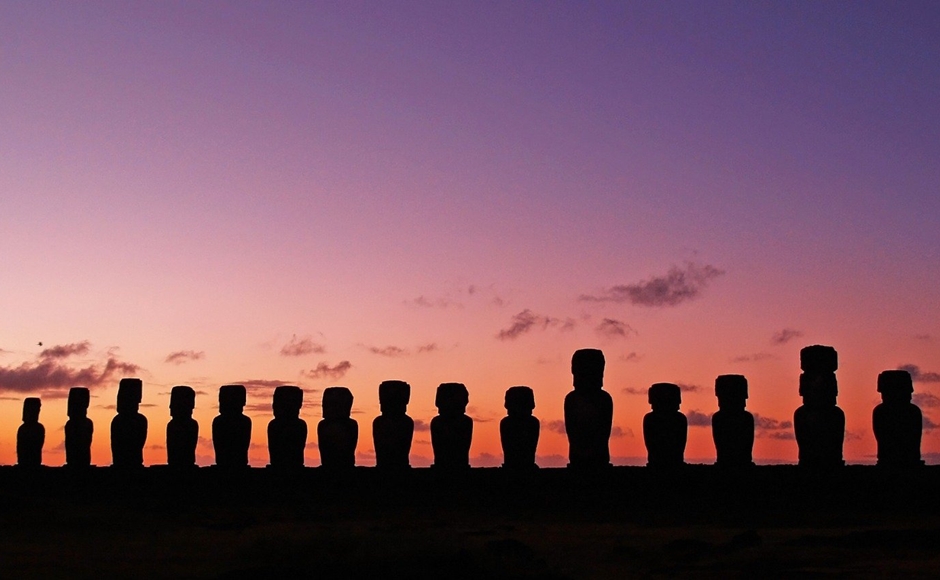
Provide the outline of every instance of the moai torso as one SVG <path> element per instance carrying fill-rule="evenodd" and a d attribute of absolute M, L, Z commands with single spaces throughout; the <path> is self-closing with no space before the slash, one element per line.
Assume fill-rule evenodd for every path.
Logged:
<path fill-rule="evenodd" d="M 112 462 L 115 467 L 143 467 L 143 448 L 146 442 L 148 425 L 145 417 L 138 412 L 142 394 L 142 382 L 138 379 L 122 379 L 120 383 L 117 400 L 117 414 L 111 422 L 111 440 Z"/>
<path fill-rule="evenodd" d="M 713 440 L 716 448 L 716 465 L 724 467 L 753 466 L 752 455 L 754 436 L 754 417 L 744 409 L 748 395 L 746 378 L 740 375 L 722 375 L 716 378 L 715 387 L 720 409 L 711 418 Z"/>
<path fill-rule="evenodd" d="M 44 426 L 38 422 L 41 404 L 40 399 L 36 398 L 28 398 L 24 400 L 23 415 L 23 424 L 18 428 L 16 443 L 17 465 L 25 467 L 39 467 L 42 463 L 42 449 L 44 444 L 45 432 Z"/>
<path fill-rule="evenodd" d="M 532 415 L 535 404 L 533 390 L 524 386 L 518 386 L 508 389 L 505 396 L 505 405 L 508 415 L 500 421 L 500 439 L 504 457 L 503 467 L 514 469 L 528 469 L 537 467 L 535 460 L 540 431 L 540 421 Z"/>
<path fill-rule="evenodd" d="M 613 413 L 613 400 L 607 392 L 602 390 L 605 361 L 601 351 L 594 349 L 582 349 L 575 352 L 572 358 L 572 370 L 574 390 L 565 397 L 564 406 L 565 427 L 569 444 L 569 466 L 575 468 L 590 468 L 605 467 L 610 466 L 609 440 L 612 427 Z"/>
<path fill-rule="evenodd" d="M 376 466 L 382 468 L 405 468 L 410 467 L 410 452 L 413 440 L 414 426 L 414 421 L 406 414 L 407 406 L 410 400 L 410 385 L 402 381 L 383 381 L 379 387 L 379 394 L 381 414 L 373 420 L 373 439 L 376 458 Z"/>
<path fill-rule="evenodd" d="M 837 352 L 831 347 L 815 345 L 801 349 L 801 367 L 804 372 L 800 376 L 800 391 L 804 404 L 794 412 L 794 432 L 799 449 L 799 464 L 806 467 L 821 468 L 835 467 L 844 465 L 843 454 L 843 445 L 845 426 L 845 416 L 842 410 L 836 406 L 837 384 L 835 373 L 837 366 Z"/>
<path fill-rule="evenodd" d="M 227 468 L 248 467 L 248 453 L 250 445 L 252 423 L 250 418 L 243 414 L 243 409 L 246 402 L 246 391 L 243 385 L 226 385 L 220 388 L 219 396 L 220 414 L 212 421 L 212 437 L 217 466 Z"/>
<path fill-rule="evenodd" d="M 434 467 L 448 469 L 458 469 L 469 468 L 469 454 L 472 440 L 473 420 L 465 412 L 468 401 L 468 391 L 462 383 L 443 383 L 438 388 L 436 396 L 436 405 L 440 414 L 433 418 L 430 425 L 432 446 L 434 457 Z"/>
<path fill-rule="evenodd" d="M 304 454 L 307 437 L 307 423 L 298 417 L 302 406 L 303 391 L 299 387 L 291 386 L 282 386 L 275 389 L 273 406 L 274 418 L 269 423 L 267 428 L 270 463 L 271 467 L 288 467 L 293 468 L 304 467 Z"/>
<path fill-rule="evenodd" d="M 672 467 L 684 465 L 684 452 L 686 444 L 688 427 L 686 417 L 679 410 L 681 400 L 679 386 L 668 383 L 656 383 L 649 389 L 649 400 L 653 410 L 643 418 L 643 435 L 648 454 L 648 465 L 652 467 Z"/>
<path fill-rule="evenodd" d="M 198 441 L 199 425 L 192 417 L 195 401 L 195 393 L 192 388 L 185 386 L 176 386 L 171 391 L 170 412 L 172 417 L 166 426 L 167 464 L 174 467 L 191 467 L 195 465 L 195 452 Z"/>
<path fill-rule="evenodd" d="M 91 446 L 94 428 L 93 423 L 86 415 L 90 396 L 88 389 L 83 387 L 75 387 L 69 390 L 68 405 L 68 413 L 69 419 L 64 427 L 65 437 L 66 465 L 70 467 L 88 467 L 91 463 Z"/>
<path fill-rule="evenodd" d="M 878 376 L 878 389 L 884 401 L 873 410 L 873 429 L 877 444 L 877 458 L 879 466 L 898 467 L 911 467 L 923 465 L 921 458 L 921 443 L 923 424 L 923 417 L 920 409 L 912 403 L 913 385 L 910 374 L 906 370 L 884 371 Z"/>
<path fill-rule="evenodd" d="M 324 391 L 322 404 L 323 416 L 317 427 L 318 443 L 322 467 L 329 468 L 350 468 L 355 466 L 355 453 L 358 441 L 358 423 L 350 417 L 353 397 L 350 391 L 343 387 L 329 387 Z"/>

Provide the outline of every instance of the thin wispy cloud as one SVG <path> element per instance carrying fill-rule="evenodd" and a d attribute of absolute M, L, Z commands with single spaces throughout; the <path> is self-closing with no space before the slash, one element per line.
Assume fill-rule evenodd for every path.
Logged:
<path fill-rule="evenodd" d="M 344 360 L 332 366 L 325 362 L 319 363 L 315 368 L 303 372 L 303 375 L 312 379 L 321 379 L 325 378 L 336 380 L 341 378 L 352 368 L 352 364 L 348 360 Z"/>
<path fill-rule="evenodd" d="M 940 382 L 940 373 L 929 371 L 922 371 L 918 365 L 909 364 L 898 365 L 898 370 L 903 370 L 909 372 L 913 381 L 915 382 L 928 383 L 933 383 Z"/>
<path fill-rule="evenodd" d="M 417 348 L 417 353 L 421 354 L 434 352 L 439 350 L 439 346 L 435 343 L 427 343 L 429 344 L 422 345 Z"/>
<path fill-rule="evenodd" d="M 594 329 L 599 334 L 607 338 L 626 338 L 632 334 L 638 333 L 628 324 L 619 320 L 608 318 L 604 318 L 600 324 Z"/>
<path fill-rule="evenodd" d="M 84 342 L 55 346 L 42 351 L 35 362 L 26 362 L 19 365 L 0 366 L 0 392 L 34 393 L 41 392 L 44 396 L 76 386 L 94 388 L 111 383 L 123 376 L 136 374 L 141 369 L 138 365 L 120 360 L 114 353 L 114 349 L 108 352 L 104 361 L 75 367 L 64 360 L 74 355 L 87 355 L 90 351 L 90 342 Z"/>
<path fill-rule="evenodd" d="M 636 352 L 629 352 L 631 353 L 624 354 L 619 356 L 618 359 L 623 362 L 639 362 L 643 357 Z"/>
<path fill-rule="evenodd" d="M 680 392 L 685 392 L 692 393 L 699 392 L 703 390 L 701 386 L 692 384 L 676 383 L 680 390 Z M 646 388 L 627 387 L 622 389 L 622 393 L 629 395 L 641 395 L 646 396 L 648 393 L 648 387 Z"/>
<path fill-rule="evenodd" d="M 696 410 L 691 410 L 686 413 L 685 412 L 689 427 L 711 427 L 711 416 Z"/>
<path fill-rule="evenodd" d="M 804 336 L 803 332 L 795 329 L 786 328 L 774 333 L 771 338 L 771 345 L 784 345 L 797 338 Z"/>
<path fill-rule="evenodd" d="M 712 280 L 724 274 L 724 271 L 710 265 L 703 265 L 687 262 L 683 268 L 673 266 L 665 275 L 657 276 L 632 284 L 615 285 L 596 295 L 581 295 L 578 300 L 586 302 L 604 302 L 625 303 L 648 307 L 672 307 L 699 297 Z"/>
<path fill-rule="evenodd" d="M 763 352 L 759 352 L 753 354 L 736 356 L 729 360 L 733 363 L 756 362 L 777 358 L 775 356 L 769 353 Z"/>
<path fill-rule="evenodd" d="M 619 426 L 614 425 L 611 429 L 610 438 L 623 438 L 625 437 L 632 438 L 635 436 L 631 428 L 623 428 Z"/>
<path fill-rule="evenodd" d="M 549 328 L 557 328 L 563 331 L 573 329 L 576 323 L 573 319 L 569 318 L 563 320 L 558 318 L 540 315 L 533 312 L 529 309 L 525 309 L 512 317 L 509 326 L 500 330 L 495 337 L 500 340 L 513 340 L 534 330 L 545 330 Z"/>
<path fill-rule="evenodd" d="M 177 351 L 171 353 L 166 357 L 164 362 L 179 365 L 189 362 L 200 360 L 205 357 L 204 351 L 183 350 Z"/>
<path fill-rule="evenodd" d="M 417 432 L 426 432 L 430 431 L 430 424 L 424 420 L 418 419 L 414 419 L 414 430 Z"/>
<path fill-rule="evenodd" d="M 933 336 L 929 334 L 917 334 L 912 337 L 916 340 L 922 341 L 929 342 L 933 340 Z"/>
<path fill-rule="evenodd" d="M 931 419 L 926 415 L 922 415 L 922 426 L 924 431 L 932 431 L 936 429 L 940 426 Z"/>
<path fill-rule="evenodd" d="M 925 392 L 921 393 L 915 393 L 912 397 L 912 402 L 916 405 L 923 408 L 933 408 L 940 407 L 940 398 L 930 393 Z"/>
<path fill-rule="evenodd" d="M 77 355 L 86 355 L 90 350 L 90 342 L 86 340 L 79 343 L 73 343 L 55 346 L 45 349 L 40 353 L 39 358 L 46 360 L 57 360 L 66 358 Z"/>
<path fill-rule="evenodd" d="M 556 433 L 564 435 L 566 434 L 566 429 L 564 420 L 550 420 L 545 425 L 547 430 Z"/>
<path fill-rule="evenodd" d="M 323 354 L 326 350 L 324 346 L 318 343 L 315 343 L 311 337 L 306 337 L 299 339 L 294 335 L 289 342 L 280 349 L 281 356 L 294 357 L 304 356 L 310 354 Z"/>
<path fill-rule="evenodd" d="M 367 350 L 373 354 L 386 357 L 395 358 L 405 356 L 409 354 L 409 350 L 398 346 L 390 345 L 385 347 L 367 346 Z"/>
<path fill-rule="evenodd" d="M 792 421 L 786 420 L 779 420 L 771 417 L 767 417 L 754 413 L 755 436 L 759 438 L 766 438 L 786 440 L 790 440 L 794 439 Z"/>

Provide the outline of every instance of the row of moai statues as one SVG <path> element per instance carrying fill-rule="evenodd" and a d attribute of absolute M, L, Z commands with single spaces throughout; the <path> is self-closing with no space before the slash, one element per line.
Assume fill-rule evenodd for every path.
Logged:
<path fill-rule="evenodd" d="M 844 466 L 842 451 L 846 416 L 837 406 L 837 353 L 832 347 L 816 345 L 801 350 L 800 394 L 804 403 L 794 413 L 794 431 L 799 450 L 799 465 L 811 467 Z M 572 358 L 573 389 L 564 401 L 565 426 L 569 444 L 569 467 L 591 469 L 610 466 L 609 442 L 613 419 L 613 399 L 603 388 L 605 357 L 599 349 L 576 350 Z M 912 402 L 913 384 L 909 372 L 889 369 L 878 376 L 878 388 L 883 401 L 873 412 L 873 427 L 878 447 L 878 464 L 890 466 L 923 465 L 920 456 L 922 413 Z M 714 384 L 719 409 L 711 418 L 718 465 L 724 467 L 751 467 L 755 427 L 754 418 L 746 409 L 748 382 L 743 375 L 719 375 Z M 655 383 L 647 390 L 652 411 L 643 418 L 643 435 L 651 468 L 683 465 L 689 423 L 681 410 L 681 389 L 674 383 Z M 435 403 L 439 413 L 430 423 L 435 468 L 468 468 L 474 420 L 466 414 L 470 394 L 462 383 L 443 383 L 437 389 Z M 380 414 L 373 422 L 373 439 L 377 468 L 408 468 L 415 423 L 407 414 L 411 388 L 407 382 L 394 380 L 379 385 Z M 322 400 L 323 417 L 317 427 L 318 444 L 323 467 L 354 467 L 359 425 L 351 416 L 354 395 L 345 387 L 325 388 Z M 304 392 L 297 386 L 276 387 L 272 405 L 274 417 L 266 427 L 271 467 L 303 467 L 308 432 L 306 422 L 300 418 Z M 499 425 L 505 468 L 534 469 L 541 422 L 533 415 L 535 404 L 532 388 L 516 385 L 505 392 L 506 416 Z M 251 433 L 251 419 L 243 413 L 248 395 L 243 385 L 226 385 L 219 389 L 219 415 L 212 421 L 212 440 L 218 467 L 247 467 Z M 117 399 L 117 414 L 111 424 L 112 463 L 116 467 L 142 467 L 143 449 L 147 436 L 147 420 L 139 411 L 143 388 L 140 378 L 121 379 Z M 199 424 L 192 418 L 196 392 L 188 386 L 176 386 L 170 393 L 170 420 L 165 431 L 168 466 L 195 466 Z M 65 440 L 67 466 L 89 466 L 93 424 L 87 416 L 89 390 L 77 386 L 69 392 Z M 40 466 L 45 432 L 38 420 L 41 403 L 37 397 L 24 400 L 23 423 L 17 434 L 17 456 L 19 465 Z"/>

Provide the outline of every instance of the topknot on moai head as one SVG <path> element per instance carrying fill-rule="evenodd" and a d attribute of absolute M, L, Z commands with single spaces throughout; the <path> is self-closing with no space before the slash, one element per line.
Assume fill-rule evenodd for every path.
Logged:
<path fill-rule="evenodd" d="M 469 394 L 466 386 L 462 383 L 441 383 L 437 389 L 436 393 L 435 404 L 440 414 L 464 414 L 469 401 Z"/>
<path fill-rule="evenodd" d="M 345 387 L 327 387 L 323 393 L 322 401 L 323 419 L 338 419 L 350 417 L 353 403 L 353 396 L 350 390 Z"/>
<path fill-rule="evenodd" d="M 832 346 L 816 345 L 813 345 L 802 348 L 800 352 L 800 356 L 801 370 L 805 372 L 822 373 L 834 373 L 838 368 L 838 356 L 836 351 Z"/>
<path fill-rule="evenodd" d="M 746 377 L 742 375 L 719 375 L 715 381 L 715 394 L 719 401 L 724 400 L 731 402 L 740 402 L 742 403 L 748 399 L 748 385 Z"/>
<path fill-rule="evenodd" d="M 834 400 L 838 393 L 837 379 L 834 373 L 829 372 L 820 374 L 806 373 L 801 373 L 799 380 L 799 394 L 801 397 L 808 398 L 813 401 L 820 401 L 828 399 Z"/>
<path fill-rule="evenodd" d="M 655 383 L 648 389 L 648 397 L 649 403 L 654 410 L 671 410 L 678 411 L 681 403 L 681 391 L 678 385 L 670 383 Z"/>
<path fill-rule="evenodd" d="M 299 416 L 303 403 L 303 390 L 297 386 L 287 385 L 276 387 L 273 396 L 273 413 L 276 418 L 285 417 L 291 417 L 295 418 Z"/>
<path fill-rule="evenodd" d="M 405 412 L 406 408 L 410 401 L 411 388 L 409 383 L 399 380 L 387 380 L 380 383 L 379 388 L 379 397 L 380 407 L 381 411 Z"/>
<path fill-rule="evenodd" d="M 195 390 L 188 386 L 181 385 L 179 386 L 174 386 L 171 390 L 169 407 L 171 411 L 171 416 L 175 412 L 191 413 L 195 406 Z"/>
<path fill-rule="evenodd" d="M 913 393 L 913 383 L 911 375 L 908 371 L 902 370 L 886 370 L 879 374 L 877 382 L 877 391 L 882 394 L 883 400 L 903 400 L 910 401 Z"/>
<path fill-rule="evenodd" d="M 142 380 L 138 378 L 121 378 L 117 395 L 117 410 L 119 413 L 124 412 L 136 412 L 142 399 Z"/>
<path fill-rule="evenodd" d="M 23 405 L 22 421 L 27 422 L 38 422 L 41 406 L 41 402 L 40 398 L 34 397 L 24 398 Z"/>
<path fill-rule="evenodd" d="M 69 417 L 83 417 L 86 415 L 90 400 L 90 393 L 88 388 L 84 387 L 72 387 L 69 391 L 67 406 L 67 413 Z"/>
<path fill-rule="evenodd" d="M 605 366 L 605 359 L 602 351 L 598 349 L 579 349 L 573 354 L 571 362 L 571 370 L 573 377 L 573 385 L 575 389 L 596 390 L 602 389 L 603 385 L 603 378 Z"/>
<path fill-rule="evenodd" d="M 519 414 L 531 414 L 535 407 L 534 394 L 532 389 L 526 386 L 513 386 L 508 389 L 505 394 L 504 406 L 510 415 Z"/>
<path fill-rule="evenodd" d="M 219 390 L 219 407 L 220 413 L 228 413 L 241 414 L 247 401 L 247 392 L 244 385 L 239 385 L 233 384 L 221 386 Z"/>

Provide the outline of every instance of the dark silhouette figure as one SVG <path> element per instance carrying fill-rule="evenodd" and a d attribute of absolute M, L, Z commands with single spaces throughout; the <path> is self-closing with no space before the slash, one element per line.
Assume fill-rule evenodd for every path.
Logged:
<path fill-rule="evenodd" d="M 42 401 L 38 398 L 31 397 L 24 399 L 22 416 L 23 424 L 18 428 L 16 444 L 17 464 L 24 467 L 39 467 L 42 463 L 42 451 L 45 435 L 45 430 L 43 425 L 39 423 L 39 417 Z"/>
<path fill-rule="evenodd" d="M 537 468 L 535 457 L 540 431 L 540 421 L 532 415 L 535 405 L 533 390 L 526 386 L 513 386 L 506 391 L 504 405 L 507 411 L 507 416 L 500 421 L 500 438 L 504 456 L 503 468 L 520 469 L 528 469 Z"/>
<path fill-rule="evenodd" d="M 566 396 L 564 406 L 565 426 L 569 444 L 569 467 L 578 468 L 597 468 L 610 466 L 609 442 L 613 417 L 613 400 L 607 392 L 602 390 L 605 361 L 602 351 L 595 349 L 581 349 L 574 353 L 571 363 L 574 390 Z"/>
<path fill-rule="evenodd" d="M 243 414 L 243 410 L 246 403 L 246 388 L 242 385 L 226 385 L 219 388 L 219 415 L 214 418 L 212 425 L 212 436 L 217 466 L 224 468 L 242 468 L 248 466 L 248 453 L 251 436 L 251 419 Z"/>
<path fill-rule="evenodd" d="M 112 463 L 114 467 L 143 467 L 143 448 L 146 441 L 148 426 L 147 419 L 138 412 L 142 396 L 142 381 L 137 378 L 123 378 L 120 382 L 117 397 L 117 414 L 111 422 L 111 439 Z"/>
<path fill-rule="evenodd" d="M 275 389 L 273 397 L 273 413 L 274 417 L 269 423 L 267 429 L 270 466 L 277 468 L 299 468 L 304 466 L 304 454 L 308 432 L 306 422 L 299 417 L 303 402 L 303 390 L 296 386 L 280 386 Z"/>
<path fill-rule="evenodd" d="M 69 390 L 67 411 L 69 419 L 65 426 L 65 439 L 66 465 L 70 467 L 88 467 L 91 463 L 91 446 L 94 428 L 93 423 L 86 415 L 90 400 L 90 394 L 88 389 L 84 387 L 74 387 Z"/>
<path fill-rule="evenodd" d="M 803 405 L 794 412 L 794 431 L 799 449 L 799 465 L 814 468 L 826 468 L 844 465 L 842 452 L 845 426 L 845 416 L 843 411 L 835 405 L 838 391 L 835 372 L 837 368 L 837 353 L 833 347 L 819 345 L 807 346 L 801 350 L 801 367 L 804 372 L 800 375 L 800 394 L 803 399 Z"/>
<path fill-rule="evenodd" d="M 877 462 L 878 466 L 897 467 L 923 466 L 920 449 L 923 424 L 923 418 L 920 408 L 912 403 L 913 385 L 910 373 L 903 370 L 888 370 L 878 374 L 877 389 L 881 394 L 883 402 L 873 410 L 873 429 L 877 444 Z"/>
<path fill-rule="evenodd" d="M 716 465 L 723 467 L 753 466 L 752 453 L 754 438 L 754 416 L 745 410 L 748 393 L 747 379 L 741 375 L 720 375 L 715 380 L 715 393 L 718 400 L 719 409 L 712 417 L 712 432 L 717 454 Z"/>
<path fill-rule="evenodd" d="M 645 415 L 643 422 L 643 435 L 648 454 L 648 467 L 674 467 L 684 465 L 684 454 L 687 438 L 688 425 L 686 416 L 679 411 L 681 400 L 681 391 L 677 384 L 666 383 L 656 383 L 649 388 L 648 399 L 653 411 Z"/>
<path fill-rule="evenodd" d="M 358 441 L 358 423 L 350 417 L 353 401 L 353 394 L 346 387 L 330 387 L 324 390 L 322 401 L 323 417 L 317 427 L 318 442 L 322 467 L 329 468 L 351 468 L 355 466 L 355 453 Z"/>
<path fill-rule="evenodd" d="M 414 430 L 414 421 L 406 414 L 407 406 L 410 401 L 410 385 L 403 381 L 391 380 L 382 382 L 379 386 L 379 398 L 381 414 L 373 420 L 373 438 L 376 457 L 376 466 L 382 468 L 410 468 L 410 453 Z"/>
<path fill-rule="evenodd" d="M 166 427 L 167 464 L 174 467 L 191 467 L 195 465 L 195 452 L 198 440 L 199 426 L 197 421 L 192 418 L 193 411 L 195 406 L 195 391 L 189 386 L 176 386 L 171 390 L 170 403 L 170 412 L 171 418 Z"/>
<path fill-rule="evenodd" d="M 432 419 L 430 426 L 434 460 L 433 467 L 444 469 L 460 469 L 469 468 L 469 455 L 472 438 L 473 420 L 465 413 L 469 400 L 467 388 L 461 383 L 441 383 L 437 389 L 435 403 L 439 414 Z"/>

